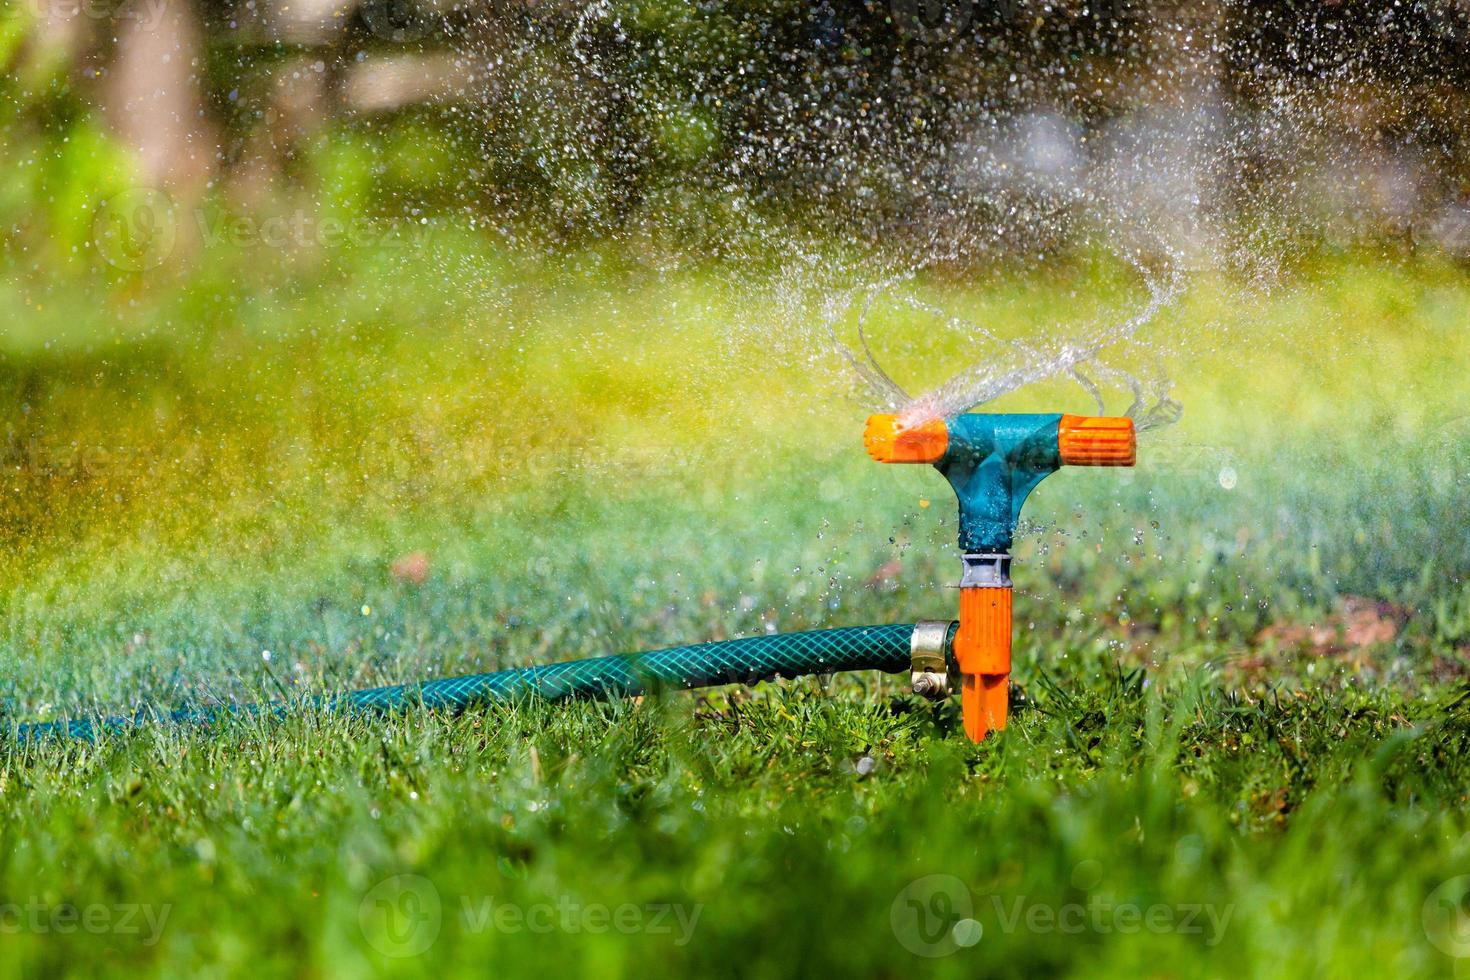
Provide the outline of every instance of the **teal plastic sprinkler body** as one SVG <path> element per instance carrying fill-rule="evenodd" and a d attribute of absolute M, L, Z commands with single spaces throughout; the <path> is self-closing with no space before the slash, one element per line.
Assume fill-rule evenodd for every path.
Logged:
<path fill-rule="evenodd" d="M 1041 481 L 1062 466 L 1058 434 L 1061 414 L 1014 414 L 1000 415 L 962 414 L 947 422 L 948 442 L 946 453 L 935 465 L 953 487 L 959 502 L 959 543 L 963 553 L 1000 553 L 1009 552 L 1024 501 Z"/>
<path fill-rule="evenodd" d="M 866 449 L 877 462 L 932 464 L 948 479 L 959 501 L 959 541 L 965 565 L 960 586 L 959 629 L 953 640 L 953 650 L 962 678 L 962 703 L 967 735 L 976 741 L 1006 724 L 1011 656 L 1012 584 L 1009 576 L 1011 546 L 1024 501 L 1040 482 L 1063 465 L 1132 466 L 1136 455 L 1136 441 L 1132 419 L 1051 414 L 970 414 L 906 425 L 895 415 L 870 416 L 864 435 Z"/>

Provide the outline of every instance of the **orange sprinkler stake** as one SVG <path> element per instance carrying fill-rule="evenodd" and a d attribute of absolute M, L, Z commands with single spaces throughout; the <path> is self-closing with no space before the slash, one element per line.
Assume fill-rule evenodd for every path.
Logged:
<path fill-rule="evenodd" d="M 959 626 L 953 644 L 957 664 L 962 675 L 962 709 L 966 733 L 973 741 L 981 741 L 991 730 L 1002 730 L 1006 727 L 1008 704 L 1008 680 L 1011 667 L 1012 625 L 1012 588 L 1007 586 L 961 588 Z"/>
<path fill-rule="evenodd" d="M 954 642 L 956 658 L 962 672 L 973 674 L 1009 674 L 1011 668 L 1012 588 L 1007 586 L 960 589 L 960 627 Z"/>

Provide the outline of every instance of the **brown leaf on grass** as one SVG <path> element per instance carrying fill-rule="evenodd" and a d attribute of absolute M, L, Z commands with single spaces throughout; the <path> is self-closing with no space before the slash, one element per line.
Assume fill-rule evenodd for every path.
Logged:
<path fill-rule="evenodd" d="M 430 572 L 430 560 L 426 551 L 416 551 L 404 555 L 393 561 L 390 566 L 390 573 L 397 582 L 421 586 L 426 582 Z"/>
<path fill-rule="evenodd" d="M 866 587 L 875 589 L 886 590 L 896 589 L 898 578 L 902 571 L 902 564 L 900 560 L 895 559 L 887 562 L 877 568 L 865 583 Z"/>
<path fill-rule="evenodd" d="M 1447 683 L 1462 680 L 1470 676 L 1470 646 L 1461 646 L 1451 655 L 1445 655 L 1437 656 L 1431 664 L 1430 675 L 1436 682 Z"/>
<path fill-rule="evenodd" d="M 1360 597 L 1348 596 L 1343 599 L 1343 639 L 1349 646 L 1359 648 L 1391 642 L 1408 618 L 1408 611 L 1390 603 Z"/>
<path fill-rule="evenodd" d="M 1321 650 L 1331 644 L 1336 634 L 1335 629 L 1329 624 L 1306 624 L 1290 622 L 1278 622 L 1265 627 L 1258 632 L 1255 638 L 1256 646 L 1274 646 L 1280 648 L 1312 648 Z"/>
<path fill-rule="evenodd" d="M 1257 645 L 1307 649 L 1319 655 L 1331 655 L 1357 651 L 1392 642 L 1409 617 L 1409 610 L 1390 603 L 1359 596 L 1343 596 L 1336 611 L 1319 623 L 1305 624 L 1286 622 L 1274 623 L 1262 629 L 1254 638 Z"/>

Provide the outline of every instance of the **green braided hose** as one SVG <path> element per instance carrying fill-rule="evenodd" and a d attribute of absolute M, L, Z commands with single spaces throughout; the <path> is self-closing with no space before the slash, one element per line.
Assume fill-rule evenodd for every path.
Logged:
<path fill-rule="evenodd" d="M 457 711 L 476 704 L 532 695 L 552 700 L 629 696 L 660 688 L 687 689 L 841 671 L 872 670 L 894 673 L 910 669 L 913 625 L 884 625 L 807 631 L 675 647 L 636 655 L 616 655 L 358 691 L 315 700 L 321 706 L 390 711 L 420 706 Z M 142 711 L 136 715 L 70 720 L 22 725 L 15 730 L 19 741 L 61 736 L 92 740 L 100 730 L 124 730 L 155 721 L 202 725 L 231 714 L 284 713 L 283 704 L 232 706 L 182 709 L 166 713 Z"/>

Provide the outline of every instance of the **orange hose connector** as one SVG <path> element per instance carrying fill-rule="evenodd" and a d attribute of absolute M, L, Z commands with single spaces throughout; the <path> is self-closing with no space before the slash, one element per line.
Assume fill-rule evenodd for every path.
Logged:
<path fill-rule="evenodd" d="M 960 592 L 960 626 L 954 640 L 954 652 L 962 677 L 962 710 L 966 734 L 973 741 L 980 742 L 992 731 L 1006 728 L 1008 707 L 1008 679 L 1011 668 L 1012 626 L 1012 590 L 1009 586 L 962 588 Z"/>
<path fill-rule="evenodd" d="M 934 463 L 943 458 L 948 448 L 949 436 L 944 420 L 934 420 L 906 428 L 900 426 L 896 414 L 875 414 L 868 418 L 863 434 L 864 446 L 874 460 L 885 463 Z"/>
<path fill-rule="evenodd" d="M 1058 441 L 1060 460 L 1064 465 L 1083 466 L 1133 466 L 1136 462 L 1136 436 L 1133 419 L 1124 417 L 1092 417 L 1062 415 L 1058 428 Z"/>

